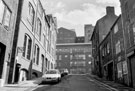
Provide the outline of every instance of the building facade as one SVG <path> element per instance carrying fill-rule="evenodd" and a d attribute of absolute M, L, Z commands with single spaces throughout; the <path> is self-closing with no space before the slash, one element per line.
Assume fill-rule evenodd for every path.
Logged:
<path fill-rule="evenodd" d="M 45 71 L 49 69 L 53 69 L 55 66 L 55 50 L 56 38 L 57 28 L 56 17 L 55 19 L 52 15 L 48 15 L 46 14 L 41 2 L 39 1 L 41 0 L 21 0 L 18 11 L 18 16 L 15 33 L 13 44 L 11 59 L 8 78 L 8 83 L 15 83 L 29 79 L 31 79 L 42 76 L 42 75 Z"/>
<path fill-rule="evenodd" d="M 110 30 L 111 27 L 117 18 L 117 17 L 114 12 L 114 7 L 112 7 L 108 6 L 107 8 L 106 6 L 106 15 L 97 21 L 95 26 L 93 32 L 91 39 L 92 43 L 92 55 L 94 59 L 94 71 L 92 72 L 96 72 L 93 74 L 96 74 L 100 76 L 102 75 L 101 72 L 101 63 L 99 59 L 100 58 L 99 55 L 99 45 L 103 40 L 106 36 Z"/>
<path fill-rule="evenodd" d="M 75 43 L 76 38 L 76 34 L 74 30 L 68 29 L 62 27 L 58 29 L 57 40 L 57 44 L 62 43 Z"/>
<path fill-rule="evenodd" d="M 122 17 L 123 22 L 121 23 L 123 23 L 123 27 L 125 39 L 125 45 L 127 60 L 128 71 L 129 75 L 128 74 L 129 82 L 129 86 L 134 87 L 135 89 L 135 68 L 134 70 L 135 66 L 135 62 L 134 59 L 135 61 L 135 55 L 134 57 L 135 53 L 134 51 L 135 49 L 135 45 L 134 47 L 135 43 L 135 15 L 134 17 L 135 11 L 135 1 L 133 0 L 120 0 L 121 5 Z"/>
<path fill-rule="evenodd" d="M 100 58 L 99 59 L 101 63 L 100 62 L 101 66 L 101 71 L 102 77 L 104 77 L 106 79 L 111 81 L 114 80 L 114 67 L 113 54 L 113 50 L 112 46 L 113 48 L 112 43 L 112 36 L 111 32 L 109 32 L 102 42 L 99 44 L 99 50 L 100 48 L 99 52 L 101 52 L 99 54 Z"/>
<path fill-rule="evenodd" d="M 85 37 L 85 43 L 87 43 L 91 42 L 91 37 L 93 32 L 94 26 L 91 25 L 93 24 L 86 24 L 85 26 L 84 24 Z"/>
<path fill-rule="evenodd" d="M 85 40 L 84 36 L 78 36 L 80 37 L 76 37 L 75 42 L 76 43 L 84 43 L 85 41 Z"/>
<path fill-rule="evenodd" d="M 19 0 L 0 0 L 0 86 L 1 86 L 5 85 L 3 84 L 7 82 L 7 76 L 5 75 L 8 75 L 8 71 L 11 57 L 11 51 L 12 53 L 11 47 L 12 49 L 13 38 L 15 30 L 16 21 L 17 15 L 18 6 Z"/>
<path fill-rule="evenodd" d="M 57 63 L 57 64 L 56 68 L 59 69 L 66 69 L 64 68 L 68 69 L 69 73 L 72 74 L 78 74 L 91 73 L 91 63 L 93 59 L 92 58 L 91 44 L 89 43 L 68 43 L 66 44 L 58 44 L 56 45 L 57 49 L 56 53 L 57 57 L 56 61 Z"/>
<path fill-rule="evenodd" d="M 125 38 L 122 24 L 122 20 L 121 15 L 120 15 L 114 24 L 111 29 L 112 34 L 112 38 L 113 52 L 113 57 L 115 68 L 114 67 L 115 71 L 115 80 L 120 83 L 127 85 L 128 85 L 129 80 L 128 77 L 127 62 L 126 54 L 125 45 L 125 40 L 124 42 Z"/>

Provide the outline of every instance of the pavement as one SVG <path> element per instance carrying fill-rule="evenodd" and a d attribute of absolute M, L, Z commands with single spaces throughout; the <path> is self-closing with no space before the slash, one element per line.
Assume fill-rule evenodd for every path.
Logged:
<path fill-rule="evenodd" d="M 5 84 L 4 87 L 0 87 L 0 91 L 32 91 L 33 88 L 35 88 L 41 83 L 42 79 L 43 78 L 39 78 L 32 80 L 28 80 L 21 82 L 20 82 L 17 84 Z"/>
<path fill-rule="evenodd" d="M 109 81 L 102 78 L 99 78 L 98 76 L 90 74 L 88 74 L 86 75 L 95 79 L 102 84 L 107 87 L 115 88 L 116 91 L 131 91 L 135 91 L 135 89 L 130 87 L 128 87 L 119 83 L 117 83 L 113 81 Z M 113 91 L 113 89 L 111 90 Z M 116 89 L 117 89 L 118 90 L 116 90 Z"/>

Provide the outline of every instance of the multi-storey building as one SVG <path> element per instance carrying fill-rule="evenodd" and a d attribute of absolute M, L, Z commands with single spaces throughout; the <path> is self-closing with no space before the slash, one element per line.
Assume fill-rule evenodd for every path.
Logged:
<path fill-rule="evenodd" d="M 125 46 L 124 46 L 125 44 L 124 39 L 125 39 L 124 35 L 124 31 L 123 31 L 121 15 L 120 15 L 115 22 L 111 28 L 110 32 L 107 35 L 104 39 L 100 44 L 100 56 L 102 71 L 103 77 L 104 77 L 108 80 L 114 80 L 121 83 L 128 85 L 128 73 L 127 66 L 126 55 Z"/>
<path fill-rule="evenodd" d="M 91 42 L 91 37 L 93 32 L 94 26 L 91 25 L 93 24 L 87 24 L 84 26 L 85 36 L 85 43 Z"/>
<path fill-rule="evenodd" d="M 50 15 L 46 15 L 45 11 L 40 1 L 41 0 L 21 0 L 20 3 L 18 11 L 18 16 L 15 33 L 13 44 L 11 59 L 9 73 L 8 77 L 8 81 L 9 83 L 13 83 L 30 79 L 37 77 L 39 77 L 47 70 L 55 67 L 55 46 L 56 38 L 57 26 L 56 19 Z"/>
<path fill-rule="evenodd" d="M 8 75 L 9 65 L 10 65 L 11 53 L 13 51 L 11 51 L 13 40 L 13 38 L 15 30 L 16 20 L 17 16 L 17 12 L 19 0 L 0 0 L 0 86 L 1 86 L 5 85 L 3 84 L 7 82 L 7 76 L 5 75 Z"/>
<path fill-rule="evenodd" d="M 110 30 L 111 27 L 117 18 L 117 17 L 114 12 L 114 7 L 110 7 L 110 6 L 106 8 L 106 15 L 97 21 L 96 25 L 95 25 L 91 39 L 92 43 L 92 55 L 94 59 L 94 68 L 95 66 L 93 73 L 94 71 L 96 75 L 97 73 L 100 77 L 101 75 L 101 69 L 100 65 L 101 67 L 101 63 L 99 59 L 99 45 L 106 36 Z"/>
<path fill-rule="evenodd" d="M 62 27 L 58 29 L 57 40 L 57 44 L 62 43 L 74 43 L 76 38 L 76 34 L 75 31 L 70 29 L 71 30 L 64 28 L 62 28 Z"/>
<path fill-rule="evenodd" d="M 125 46 L 127 59 L 128 71 L 129 75 L 128 73 L 129 82 L 129 86 L 134 87 L 135 89 L 135 63 L 134 59 L 135 61 L 135 55 L 134 57 L 135 53 L 135 50 L 134 52 L 135 48 L 135 15 L 134 17 L 135 11 L 135 1 L 133 0 L 120 0 L 121 5 L 122 17 L 123 22 L 121 23 L 123 23 L 123 27 L 125 38 Z"/>
<path fill-rule="evenodd" d="M 76 37 L 75 42 L 76 43 L 84 43 L 85 42 L 84 38 L 85 40 L 84 36 L 78 36 L 80 37 Z"/>
<path fill-rule="evenodd" d="M 99 44 L 99 50 L 100 48 L 99 52 L 101 52 L 99 54 L 100 58 L 99 59 L 101 63 L 100 62 L 101 68 L 101 72 L 103 77 L 108 80 L 114 80 L 114 69 L 113 71 L 114 67 L 113 54 L 112 41 L 112 37 L 111 32 L 109 32 L 102 42 Z"/>
<path fill-rule="evenodd" d="M 127 62 L 126 55 L 125 44 L 125 40 L 124 42 L 125 38 L 122 24 L 122 21 L 121 14 L 115 22 L 111 29 L 112 37 L 113 53 L 113 57 L 115 68 L 114 66 L 115 76 L 115 80 L 118 82 L 128 85 L 128 77 Z"/>
<path fill-rule="evenodd" d="M 67 44 L 63 43 L 65 44 L 57 44 L 57 50 L 56 52 L 57 58 L 56 60 L 57 64 L 56 68 L 59 69 L 68 69 L 69 73 L 72 74 L 78 74 L 91 73 L 91 63 L 93 59 L 92 58 L 91 43 L 65 43 Z"/>

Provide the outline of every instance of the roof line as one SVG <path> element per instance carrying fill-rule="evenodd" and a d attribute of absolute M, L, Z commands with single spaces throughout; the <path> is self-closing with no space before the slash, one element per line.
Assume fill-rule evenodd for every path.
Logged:
<path fill-rule="evenodd" d="M 58 45 L 91 45 L 93 43 L 62 43 L 60 44 L 55 44 Z"/>

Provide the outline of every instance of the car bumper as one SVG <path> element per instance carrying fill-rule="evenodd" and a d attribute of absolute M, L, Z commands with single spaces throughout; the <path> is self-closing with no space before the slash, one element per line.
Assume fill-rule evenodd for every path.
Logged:
<path fill-rule="evenodd" d="M 58 82 L 59 80 L 59 78 L 43 78 L 42 81 L 45 82 Z"/>

